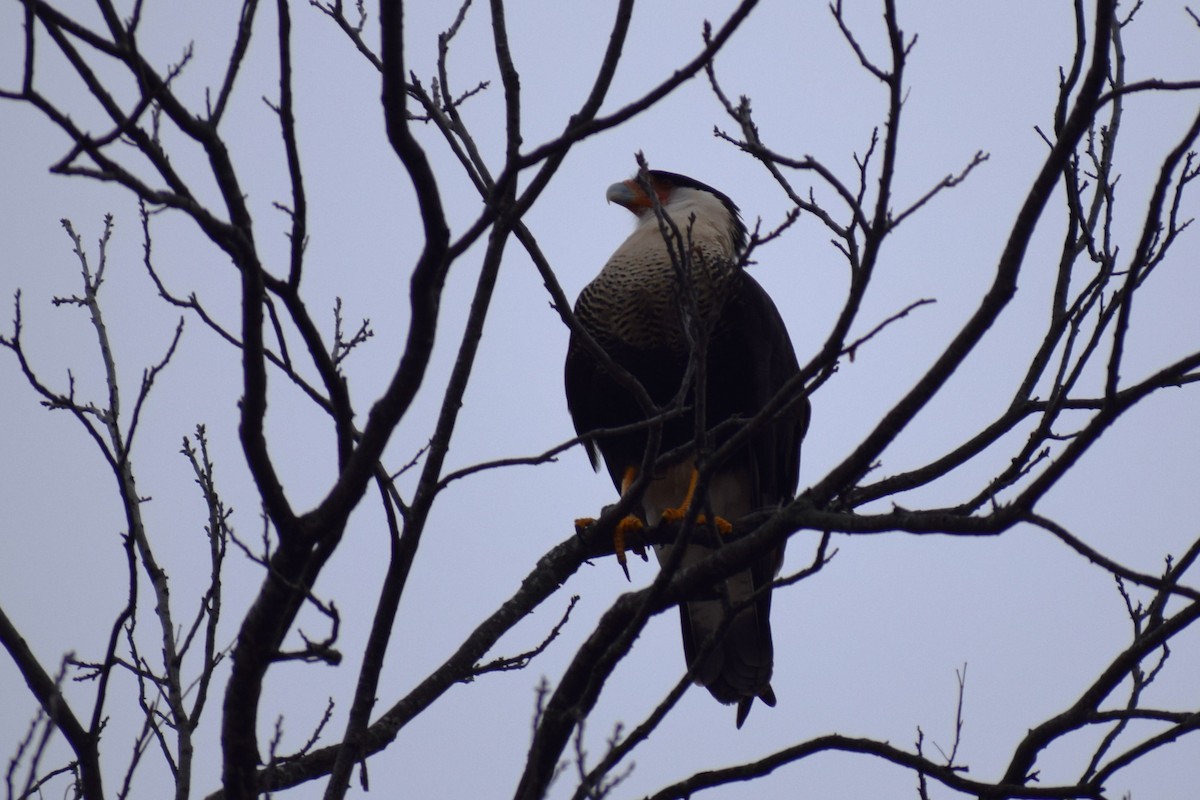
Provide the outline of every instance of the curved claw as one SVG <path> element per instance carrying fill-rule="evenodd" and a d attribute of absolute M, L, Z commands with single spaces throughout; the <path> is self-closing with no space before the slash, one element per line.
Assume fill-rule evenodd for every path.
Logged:
<path fill-rule="evenodd" d="M 627 580 L 631 581 L 630 575 L 625 554 L 626 546 L 626 539 L 629 533 L 642 531 L 645 527 L 640 519 L 632 515 L 627 515 L 614 527 L 613 542 L 615 554 Z M 645 559 L 645 550 L 639 546 L 633 549 Z"/>
<path fill-rule="evenodd" d="M 614 552 L 627 580 L 631 580 L 625 553 L 627 549 L 631 549 L 644 560 L 648 560 L 646 549 L 640 543 L 628 547 L 626 543 L 629 534 L 641 532 L 645 526 L 640 519 L 632 515 L 628 515 L 617 524 L 613 532 L 613 546 Z M 596 522 L 596 518 L 586 517 L 574 519 L 576 535 L 583 535 L 590 526 Z"/>

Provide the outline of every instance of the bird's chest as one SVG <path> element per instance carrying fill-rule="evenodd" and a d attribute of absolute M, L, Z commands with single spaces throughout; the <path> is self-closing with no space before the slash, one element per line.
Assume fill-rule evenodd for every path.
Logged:
<path fill-rule="evenodd" d="M 671 263 L 630 260 L 609 264 L 581 294 L 578 312 L 583 323 L 601 340 L 614 341 L 632 348 L 687 352 L 689 345 L 688 327 L 694 324 L 711 325 L 719 315 L 723 284 L 722 276 L 715 270 L 693 265 L 685 277 L 680 275 Z"/>

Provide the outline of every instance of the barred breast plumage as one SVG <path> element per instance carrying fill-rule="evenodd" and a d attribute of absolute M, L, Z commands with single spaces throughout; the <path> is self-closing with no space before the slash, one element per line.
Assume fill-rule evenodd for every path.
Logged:
<path fill-rule="evenodd" d="M 719 247 L 709 244 L 696 245 L 687 264 L 690 269 L 686 281 L 672 262 L 660 237 L 656 247 L 644 247 L 636 241 L 616 252 L 599 274 L 581 293 L 576 305 L 576 314 L 593 335 L 608 341 L 639 348 L 665 348 L 675 352 L 687 351 L 685 310 L 691 307 L 686 294 L 689 288 L 694 294 L 696 312 L 702 321 L 711 324 L 717 315 L 733 274 L 731 266 L 732 253 L 720 251 Z"/>

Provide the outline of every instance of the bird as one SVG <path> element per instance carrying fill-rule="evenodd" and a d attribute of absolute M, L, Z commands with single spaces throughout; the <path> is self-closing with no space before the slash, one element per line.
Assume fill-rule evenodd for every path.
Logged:
<path fill-rule="evenodd" d="M 618 531 L 682 519 L 692 499 L 699 463 L 696 408 L 702 405 L 710 452 L 734 435 L 737 420 L 751 420 L 800 370 L 784 320 L 766 291 L 744 270 L 748 235 L 738 207 L 727 195 L 693 178 L 667 171 L 643 169 L 642 175 L 610 185 L 605 197 L 636 215 L 635 228 L 578 296 L 573 315 L 595 344 L 573 330 L 563 370 L 568 411 L 595 470 L 602 461 L 622 496 L 634 486 L 646 450 L 649 426 L 609 435 L 597 432 L 644 423 L 652 413 L 594 350 L 597 344 L 611 361 L 636 379 L 659 409 L 682 397 L 684 412 L 662 421 L 659 454 L 676 454 L 664 463 L 660 458 L 633 513 L 618 525 Z M 783 562 L 782 544 L 700 596 L 679 606 L 685 662 L 718 702 L 737 705 L 736 724 L 740 730 L 755 699 L 774 707 L 770 587 Z M 788 405 L 712 471 L 705 502 L 719 530 L 729 533 L 731 520 L 789 503 L 798 488 L 800 448 L 810 417 L 809 399 L 798 389 Z M 681 564 L 693 564 L 712 552 L 711 546 L 688 543 Z M 711 646 L 729 606 L 740 606 L 720 641 Z M 703 393 L 683 383 L 699 372 L 706 376 Z M 660 565 L 672 558 L 671 545 L 654 547 Z M 694 352 L 704 353 L 702 370 L 688 368 Z M 623 544 L 616 545 L 624 567 Z"/>

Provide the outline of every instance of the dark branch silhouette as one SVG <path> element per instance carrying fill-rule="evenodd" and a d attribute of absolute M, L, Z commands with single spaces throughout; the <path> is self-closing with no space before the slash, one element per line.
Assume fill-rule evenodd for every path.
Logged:
<path fill-rule="evenodd" d="M 1127 643 L 1093 665 L 1095 678 L 1007 746 L 999 775 L 969 773 L 964 738 L 971 724 L 962 666 L 952 744 L 933 760 L 920 728 L 912 751 L 873 736 L 841 731 L 779 746 L 753 760 L 670 779 L 653 797 L 686 798 L 837 752 L 892 764 L 928 798 L 931 786 L 984 798 L 1104 798 L 1114 777 L 1200 730 L 1200 708 L 1164 705 L 1151 689 L 1161 675 L 1196 671 L 1172 645 L 1195 631 L 1200 612 L 1197 534 L 1156 573 L 1098 547 L 1044 501 L 1104 436 L 1168 390 L 1194 395 L 1200 376 L 1197 342 L 1147 358 L 1133 354 L 1158 275 L 1181 264 L 1199 170 L 1200 114 L 1172 134 L 1139 207 L 1115 191 L 1126 163 L 1117 147 L 1134 98 L 1194 107 L 1200 80 L 1186 75 L 1128 79 L 1124 39 L 1137 29 L 1139 3 L 1122 17 L 1114 0 L 1074 1 L 1074 44 L 1040 135 L 1046 149 L 1015 205 L 991 264 L 990 281 L 906 391 L 821 474 L 803 473 L 800 496 L 785 506 L 737 520 L 725 536 L 698 522 L 713 471 L 745 442 L 807 396 L 819 427 L 822 392 L 860 355 L 904 331 L 933 299 L 879 298 L 892 236 L 941 211 L 957 189 L 994 164 L 982 150 L 919 180 L 905 200 L 898 177 L 909 170 L 906 105 L 918 36 L 904 30 L 895 0 L 882 0 L 882 27 L 868 36 L 836 0 L 827 26 L 882 95 L 876 126 L 844 134 L 862 150 L 810 155 L 777 138 L 721 68 L 720 53 L 753 34 L 745 21 L 777 12 L 746 0 L 697 32 L 693 54 L 620 100 L 613 87 L 638 56 L 629 45 L 635 3 L 617 2 L 602 50 L 571 64 L 587 84 L 570 111 L 548 124 L 523 84 L 515 3 L 465 1 L 448 15 L 433 65 L 417 63 L 402 3 L 276 2 L 273 12 L 244 0 L 202 100 L 189 82 L 199 68 L 193 47 L 164 63 L 143 36 L 142 3 L 127 11 L 106 0 L 85 16 L 43 0 L 24 0 L 21 73 L 0 99 L 26 107 L 66 142 L 50 172 L 121 189 L 139 208 L 144 276 L 163 305 L 184 316 L 172 330 L 143 334 L 161 345 L 131 386 L 111 331 L 134 323 L 105 315 L 114 220 L 106 216 L 96 249 L 63 220 L 83 286 L 51 302 L 89 320 L 103 389 L 93 397 L 36 361 L 19 290 L 0 346 L 14 357 L 12 370 L 46 409 L 70 416 L 111 473 L 122 513 L 124 573 L 111 579 L 120 600 L 99 655 L 65 655 L 57 672 L 27 645 L 17 616 L 0 608 L 0 641 L 26 684 L 35 714 L 10 759 L 5 781 L 10 799 L 60 792 L 90 800 L 132 793 L 146 761 L 161 759 L 177 797 L 252 798 L 322 780 L 327 799 L 345 798 L 357 766 L 365 786 L 371 757 L 402 746 L 398 735 L 457 685 L 528 669 L 572 641 L 564 669 L 539 685 L 529 748 L 505 792 L 530 800 L 560 791 L 582 799 L 616 795 L 644 744 L 675 711 L 694 674 L 681 668 L 669 690 L 588 756 L 588 718 L 649 621 L 792 539 L 808 547 L 805 565 L 772 586 L 782 592 L 835 568 L 833 536 L 915 536 L 988 539 L 1020 528 L 1049 538 L 1116 583 L 1132 628 Z M 726 421 L 718 448 L 699 447 L 697 498 L 684 519 L 629 535 L 626 550 L 701 540 L 713 554 L 687 567 L 670 560 L 649 584 L 618 595 L 585 631 L 563 586 L 586 564 L 613 556 L 614 531 L 669 453 L 659 453 L 661 426 L 686 412 L 705 418 L 702 390 L 660 406 L 582 327 L 529 218 L 573 152 L 655 109 L 701 72 L 711 94 L 715 136 L 780 188 L 778 204 L 745 255 L 798 248 L 799 231 L 818 232 L 845 264 L 849 284 L 820 340 L 802 343 L 800 370 L 755 417 Z M 382 689 L 388 657 L 417 645 L 396 638 L 402 613 L 421 603 L 413 577 L 452 485 L 460 497 L 480 475 L 545 464 L 584 441 L 629 432 L 601 429 L 555 444 L 531 434 L 526 452 L 453 467 L 449 455 L 484 342 L 505 336 L 489 319 L 502 269 L 520 245 L 562 323 L 645 411 L 648 443 L 640 475 L 623 497 L 577 529 L 564 520 L 555 545 L 510 578 L 516 587 L 404 694 Z M 379 345 L 374 326 L 338 300 L 317 310 L 306 293 L 317 270 L 307 249 L 321 213 L 302 119 L 301 77 L 316 56 L 297 45 L 299 14 L 315 17 L 379 87 L 374 115 L 413 213 L 394 221 L 416 255 L 374 254 L 398 277 L 395 301 L 408 326 L 374 394 L 346 367 L 349 354 Z M 187 419 L 181 449 L 203 507 L 179 511 L 208 542 L 199 595 L 174 594 L 161 552 L 167 535 L 143 516 L 137 477 L 157 389 L 187 367 L 187 337 L 205 336 L 228 350 L 239 372 L 238 445 L 262 518 L 261 543 L 249 544 L 232 527 L 211 425 Z M 1036 234 L 1051 227 L 1059 244 L 1040 318 L 1023 322 L 1038 333 L 999 409 L 951 444 L 925 447 L 914 464 L 886 475 L 879 469 L 899 438 L 951 393 L 964 406 L 981 400 L 951 380 L 1009 314 Z M 282 251 L 269 242 L 248 189 L 254 166 L 235 155 L 230 135 L 253 47 L 270 49 L 279 84 L 267 103 L 285 197 L 272 206 L 286 221 Z M 378 584 L 360 588 L 374 599 L 366 638 L 348 642 L 337 600 L 318 591 L 318 580 L 366 509 L 388 545 Z M 264 694 L 284 679 L 281 662 L 298 671 L 320 662 L 346 684 L 347 708 L 330 704 L 303 746 L 284 756 L 282 719 L 269 742 Z M 290 490 L 272 408 L 281 386 L 317 409 L 334 449 L 334 471 L 314 498 Z M 163 270 L 159 213 L 189 224 L 222 260 L 235 299 L 179 287 L 180 275 Z M 1076 732 L 1096 734 L 1073 780 L 1039 781 L 1039 759 Z M 459 74 L 452 63 L 470 22 L 488 26 L 494 75 Z M 261 581 L 244 610 L 229 611 L 226 551 L 232 541 Z M 537 645 L 497 656 L 499 641 L 539 607 L 552 610 Z M 444 304 L 452 276 L 474 282 L 460 327 L 447 325 Z M 691 232 L 662 217 L 662 233 L 683 276 Z M 220 732 L 220 775 L 198 773 L 196 750 Z M 60 100 L 43 77 L 51 69 L 67 70 L 84 94 Z M 103 735 L 108 718 L 136 720 L 134 743 Z M 952 498 L 936 507 L 903 495 L 927 487 Z M 402 427 L 420 434 L 407 455 L 390 451 Z M 703 330 L 687 374 L 704 385 Z M 325 633 L 306 635 L 297 621 L 315 611 Z M 132 687 L 130 708 L 114 702 L 116 685 Z M 70 756 L 55 761 L 51 733 L 62 738 Z M 417 397 L 435 396 L 436 411 L 424 416 Z M 696 442 L 718 441 L 700 424 Z M 724 631 L 739 608 L 727 602 Z M 91 692 L 64 691 L 69 679 Z"/>

